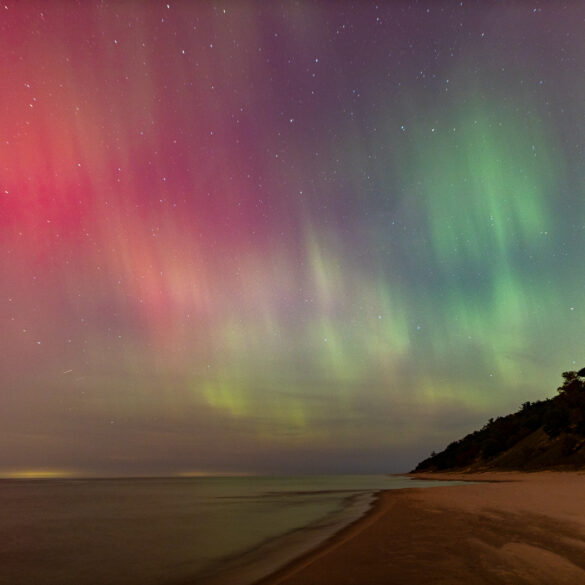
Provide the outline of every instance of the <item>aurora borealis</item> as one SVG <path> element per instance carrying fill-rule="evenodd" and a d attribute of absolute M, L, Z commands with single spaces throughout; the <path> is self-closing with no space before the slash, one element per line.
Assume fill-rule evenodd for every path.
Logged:
<path fill-rule="evenodd" d="M 576 2 L 219 2 L 6 2 L 0 5 L 1 84 L 0 121 L 0 372 L 0 474 L 38 470 L 96 474 L 399 471 L 493 417 L 554 393 L 561 371 L 583 366 L 585 206 L 585 80 L 584 6 Z"/>

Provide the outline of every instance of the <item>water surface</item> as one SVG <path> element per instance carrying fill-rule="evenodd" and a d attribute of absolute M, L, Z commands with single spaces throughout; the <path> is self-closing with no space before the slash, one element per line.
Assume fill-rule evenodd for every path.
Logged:
<path fill-rule="evenodd" d="M 383 476 L 312 476 L 283 478 L 263 477 L 164 479 L 56 480 L 0 480 L 0 585 L 167 585 L 208 582 L 237 584 L 256 579 L 312 547 L 364 513 L 373 501 L 373 495 L 377 490 L 434 485 L 430 482 L 416 482 L 407 478 Z"/>

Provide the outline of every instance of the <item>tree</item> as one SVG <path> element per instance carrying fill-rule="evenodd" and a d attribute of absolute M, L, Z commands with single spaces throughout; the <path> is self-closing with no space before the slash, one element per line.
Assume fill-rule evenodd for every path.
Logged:
<path fill-rule="evenodd" d="M 504 450 L 504 446 L 503 446 L 501 441 L 496 438 L 490 437 L 484 442 L 482 450 L 482 454 L 485 459 L 489 459 L 495 456 Z"/>
<path fill-rule="evenodd" d="M 566 394 L 575 392 L 583 390 L 585 387 L 585 382 L 581 379 L 580 374 L 582 371 L 585 375 L 585 367 L 578 372 L 574 371 L 568 371 L 561 373 L 564 380 L 563 383 L 557 390 L 560 394 Z"/>
<path fill-rule="evenodd" d="M 568 427 L 570 413 L 568 408 L 562 404 L 556 404 L 549 409 L 544 418 L 543 430 L 552 438 L 557 436 Z"/>

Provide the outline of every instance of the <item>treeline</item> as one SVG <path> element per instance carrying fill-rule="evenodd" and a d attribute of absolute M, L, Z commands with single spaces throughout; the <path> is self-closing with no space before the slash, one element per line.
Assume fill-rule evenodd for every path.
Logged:
<path fill-rule="evenodd" d="M 503 468 L 529 469 L 545 467 L 580 465 L 585 459 L 585 367 L 579 371 L 563 372 L 563 384 L 557 389 L 558 395 L 547 400 L 524 403 L 516 413 L 490 420 L 484 427 L 451 444 L 443 451 L 437 454 L 433 453 L 416 467 L 415 471 L 436 471 L 474 467 L 497 467 L 496 462 Z"/>

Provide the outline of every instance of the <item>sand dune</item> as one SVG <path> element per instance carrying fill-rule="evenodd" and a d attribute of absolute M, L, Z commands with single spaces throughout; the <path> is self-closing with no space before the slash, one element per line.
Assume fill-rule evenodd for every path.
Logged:
<path fill-rule="evenodd" d="M 370 514 L 309 555 L 297 561 L 271 577 L 262 581 L 262 585 L 313 585 L 442 584 L 446 585 L 503 584 L 585 585 L 585 473 L 576 472 L 508 473 L 492 473 L 470 475 L 432 474 L 430 478 L 461 479 L 481 481 L 476 484 L 383 492 Z"/>

